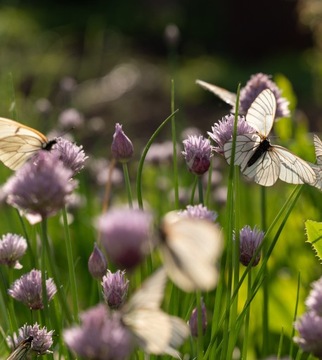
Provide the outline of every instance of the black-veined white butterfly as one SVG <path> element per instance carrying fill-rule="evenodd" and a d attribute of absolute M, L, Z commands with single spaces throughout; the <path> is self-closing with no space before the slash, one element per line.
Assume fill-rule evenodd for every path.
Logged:
<path fill-rule="evenodd" d="M 295 184 L 301 184 L 306 183 L 314 186 L 316 179 L 315 173 L 309 164 L 289 151 L 285 148 L 277 145 L 272 145 L 269 140 L 268 136 L 273 126 L 276 109 L 276 100 L 274 95 L 271 90 L 267 89 L 262 92 L 259 95 L 251 105 L 246 115 L 246 122 L 257 131 L 253 134 L 238 135 L 236 139 L 235 164 L 240 166 L 243 174 L 257 183 L 264 186 L 270 186 L 274 184 L 278 178 L 285 182 Z M 232 152 L 232 139 L 224 145 L 224 153 L 226 160 L 230 163 Z"/>
<path fill-rule="evenodd" d="M 173 211 L 166 214 L 161 225 L 161 234 L 160 249 L 166 271 L 169 277 L 178 287 L 187 292 L 198 290 L 208 291 L 212 289 L 216 286 L 218 278 L 218 272 L 216 266 L 216 262 L 219 258 L 221 254 L 223 246 L 223 239 L 220 229 L 214 224 L 206 220 L 183 217 L 175 211 Z"/>
<path fill-rule="evenodd" d="M 124 324 L 130 329 L 137 339 L 141 347 L 146 353 L 159 354 L 168 354 L 176 358 L 180 358 L 180 354 L 176 349 L 182 344 L 189 334 L 189 329 L 186 323 L 181 319 L 177 317 L 169 315 L 160 309 L 161 304 L 164 294 L 167 277 L 164 268 L 160 268 L 142 284 L 141 288 L 132 296 L 126 305 L 122 309 L 123 314 L 122 319 Z"/>
<path fill-rule="evenodd" d="M 7 359 L 8 360 L 19 360 L 24 359 L 28 351 L 30 350 L 33 338 L 33 336 L 29 336 L 29 337 L 19 343 L 18 347 L 13 351 Z"/>
<path fill-rule="evenodd" d="M 13 170 L 17 170 L 21 166 L 40 149 L 50 150 L 57 140 L 48 141 L 45 135 L 34 129 L 15 121 L 4 118 L 0 118 L 0 160 L 8 167 Z"/>
<path fill-rule="evenodd" d="M 201 80 L 196 80 L 196 83 L 205 89 L 213 93 L 225 102 L 233 107 L 235 107 L 236 103 L 237 95 L 225 89 L 215 85 L 206 82 Z"/>

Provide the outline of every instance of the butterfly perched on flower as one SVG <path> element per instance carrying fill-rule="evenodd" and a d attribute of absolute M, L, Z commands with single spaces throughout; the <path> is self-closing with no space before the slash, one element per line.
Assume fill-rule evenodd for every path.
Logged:
<path fill-rule="evenodd" d="M 257 132 L 250 134 L 236 135 L 236 143 L 234 164 L 239 165 L 243 174 L 257 183 L 263 186 L 271 186 L 276 182 L 278 178 L 285 182 L 295 184 L 301 184 L 306 183 L 314 186 L 316 179 L 315 172 L 308 163 L 281 146 L 271 144 L 268 138 L 274 123 L 276 108 L 276 100 L 274 95 L 271 90 L 267 89 L 260 93 L 251 105 L 246 115 L 246 122 Z M 224 146 L 224 155 L 229 164 L 232 156 L 233 140 L 229 140 Z"/>
<path fill-rule="evenodd" d="M 174 211 L 165 214 L 161 226 L 161 239 L 159 247 L 161 252 L 165 269 L 169 277 L 178 287 L 187 292 L 198 290 L 207 291 L 211 290 L 216 286 L 219 276 L 216 263 L 222 253 L 223 243 L 223 239 L 220 228 L 209 220 L 185 217 Z"/>
<path fill-rule="evenodd" d="M 42 149 L 49 151 L 56 142 L 55 139 L 49 141 L 42 133 L 32 128 L 12 120 L 4 118 L 0 118 L 0 161 L 9 168 L 16 171 L 19 168 L 30 158 L 37 152 Z"/>

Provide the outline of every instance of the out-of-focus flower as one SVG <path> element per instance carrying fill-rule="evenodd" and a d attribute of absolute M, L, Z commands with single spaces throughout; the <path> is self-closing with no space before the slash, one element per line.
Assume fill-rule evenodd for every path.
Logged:
<path fill-rule="evenodd" d="M 129 284 L 129 280 L 125 278 L 125 271 L 118 270 L 115 274 L 108 270 L 105 276 L 104 275 L 102 281 L 103 295 L 105 301 L 111 309 L 117 309 L 121 307 L 124 303 L 126 299 Z"/>
<path fill-rule="evenodd" d="M 16 349 L 19 344 L 24 340 L 31 336 L 32 338 L 32 344 L 31 351 L 39 355 L 43 355 L 48 354 L 53 352 L 49 350 L 53 343 L 52 337 L 54 332 L 53 330 L 47 331 L 46 327 L 41 328 L 36 322 L 33 326 L 26 324 L 18 330 L 18 334 L 14 333 L 12 337 L 10 336 L 6 339 L 9 346 L 12 350 Z"/>
<path fill-rule="evenodd" d="M 217 146 L 213 147 L 213 150 L 222 155 L 224 154 L 224 147 L 225 143 L 232 139 L 233 135 L 234 123 L 235 119 L 235 115 L 231 114 L 225 116 L 215 124 L 212 128 L 212 132 L 208 132 L 208 134 L 212 140 L 216 142 Z M 244 116 L 238 116 L 237 123 L 237 131 L 236 135 L 241 135 L 246 134 L 255 133 L 255 131 L 245 120 Z"/>
<path fill-rule="evenodd" d="M 2 239 L 0 241 L 0 264 L 4 264 L 10 267 L 17 269 L 21 269 L 22 265 L 18 262 L 25 253 L 27 249 L 27 243 L 25 239 L 18 235 L 9 233 L 2 236 Z"/>
<path fill-rule="evenodd" d="M 270 89 L 274 93 L 276 100 L 276 117 L 290 117 L 290 112 L 288 107 L 290 102 L 281 96 L 281 92 L 277 85 L 272 81 L 270 76 L 262 73 L 258 73 L 251 76 L 250 80 L 246 84 L 246 86 L 241 89 L 240 96 L 240 105 L 239 112 L 245 114 L 246 114 L 249 108 L 253 102 L 262 91 L 266 89 Z"/>
<path fill-rule="evenodd" d="M 322 277 L 318 280 L 312 283 L 312 289 L 306 299 L 305 303 L 309 311 L 315 313 L 319 316 L 322 317 Z"/>
<path fill-rule="evenodd" d="M 189 325 L 191 333 L 192 336 L 197 337 L 198 337 L 198 309 L 196 308 L 194 308 L 191 314 L 189 321 Z M 205 334 L 207 327 L 207 310 L 203 300 L 202 299 L 201 306 L 201 323 L 202 333 Z"/>
<path fill-rule="evenodd" d="M 244 266 L 248 265 L 254 256 L 256 252 L 264 237 L 264 232 L 257 229 L 256 226 L 253 230 L 247 225 L 240 230 L 240 261 Z M 256 266 L 259 262 L 260 258 L 260 254 L 258 253 L 255 259 L 252 264 L 252 266 Z"/>
<path fill-rule="evenodd" d="M 205 219 L 210 221 L 213 222 L 217 219 L 218 214 L 215 212 L 210 210 L 209 211 L 207 207 L 201 204 L 197 205 L 187 205 L 186 209 L 181 211 L 179 215 L 194 218 Z"/>
<path fill-rule="evenodd" d="M 59 114 L 58 121 L 59 125 L 64 129 L 70 130 L 71 129 L 76 129 L 82 127 L 84 124 L 84 118 L 82 114 L 77 110 L 73 108 L 72 108 L 64 110 L 60 115 Z"/>
<path fill-rule="evenodd" d="M 210 141 L 202 136 L 188 136 L 188 139 L 183 141 L 184 149 L 182 153 L 186 161 L 188 167 L 191 172 L 197 175 L 201 175 L 208 171 L 210 165 L 211 149 Z"/>
<path fill-rule="evenodd" d="M 168 46 L 172 47 L 176 47 L 178 44 L 180 40 L 180 31 L 177 25 L 175 24 L 168 24 L 165 29 L 164 32 L 164 37 L 166 42 Z"/>
<path fill-rule="evenodd" d="M 89 359 L 102 360 L 124 360 L 128 358 L 134 347 L 134 338 L 131 332 L 123 324 L 119 312 L 109 312 L 105 305 L 101 304 L 81 314 L 82 325 L 65 330 L 63 336 L 68 347 L 79 356 Z"/>
<path fill-rule="evenodd" d="M 158 143 L 153 143 L 149 149 L 149 150 L 146 156 L 146 162 L 153 163 L 151 164 L 158 165 L 164 163 L 168 163 L 172 160 L 173 156 L 173 145 L 172 141 L 164 141 L 166 142 Z M 179 148 L 178 143 L 177 145 L 177 149 Z M 177 151 L 178 152 L 177 156 L 180 153 Z"/>
<path fill-rule="evenodd" d="M 23 303 L 30 309 L 33 310 L 43 309 L 42 282 L 42 278 L 41 271 L 34 269 L 28 273 L 23 275 L 13 283 L 7 293 L 14 298 L 14 299 Z M 46 281 L 47 298 L 49 302 L 56 293 L 57 289 L 55 284 L 52 278 L 48 278 Z"/>
<path fill-rule="evenodd" d="M 46 116 L 50 113 L 52 109 L 52 105 L 48 99 L 46 98 L 40 98 L 35 102 L 35 106 L 38 112 L 43 115 Z"/>
<path fill-rule="evenodd" d="M 299 331 L 299 336 L 294 337 L 294 341 L 305 351 L 311 353 L 320 359 L 322 358 L 322 318 L 315 313 L 311 312 L 307 312 L 302 316 L 295 322 L 295 329 Z"/>
<path fill-rule="evenodd" d="M 39 151 L 35 159 L 24 164 L 7 182 L 4 187 L 7 198 L 7 203 L 21 210 L 27 218 L 29 222 L 33 224 L 55 214 L 66 204 L 68 197 L 76 187 L 76 183 L 71 179 L 72 171 L 66 168 L 60 160 L 54 155 L 47 151 Z"/>
<path fill-rule="evenodd" d="M 90 256 L 88 262 L 88 268 L 90 273 L 94 278 L 101 279 L 104 275 L 106 273 L 107 267 L 107 261 L 104 255 L 95 242 L 93 251 Z"/>
<path fill-rule="evenodd" d="M 101 234 L 101 238 L 102 244 L 105 248 L 108 256 L 112 262 L 116 264 L 122 269 L 128 269 L 132 268 L 142 261 L 146 254 L 150 252 L 152 244 L 151 240 L 152 236 L 152 218 L 151 214 L 138 209 L 115 208 L 104 214 L 98 219 L 97 226 L 98 230 Z"/>
<path fill-rule="evenodd" d="M 65 167 L 73 172 L 73 175 L 75 175 L 81 171 L 84 167 L 85 161 L 89 158 L 86 156 L 82 146 L 78 146 L 75 144 L 63 138 L 59 137 L 60 138 L 56 138 L 56 143 L 53 148 L 51 152 L 57 156 L 61 160 Z"/>
<path fill-rule="evenodd" d="M 122 125 L 121 125 L 117 123 L 115 126 L 115 132 L 113 136 L 113 139 L 111 147 L 112 154 L 115 159 L 120 162 L 125 163 L 129 161 L 133 156 L 134 150 L 133 145 L 130 139 L 127 137 L 122 129 Z"/>

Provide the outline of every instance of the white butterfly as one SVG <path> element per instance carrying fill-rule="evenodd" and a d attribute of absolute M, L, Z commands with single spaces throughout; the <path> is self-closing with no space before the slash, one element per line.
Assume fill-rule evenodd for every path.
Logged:
<path fill-rule="evenodd" d="M 180 346 L 189 335 L 190 331 L 186 323 L 181 319 L 177 317 L 169 315 L 160 309 L 160 307 L 164 294 L 167 277 L 164 268 L 160 268 L 142 284 L 141 288 L 134 294 L 126 305 L 122 308 L 123 316 L 122 318 L 125 325 L 130 329 L 137 339 L 141 347 L 146 353 L 161 354 L 167 354 L 180 359 L 180 353 L 175 349 Z"/>
<path fill-rule="evenodd" d="M 316 175 L 316 181 L 314 185 L 314 186 L 320 190 L 322 190 L 322 143 L 320 139 L 317 135 L 314 135 L 313 139 L 314 143 L 316 158 L 316 164 L 313 164 L 311 165 Z"/>
<path fill-rule="evenodd" d="M 209 221 L 205 220 L 183 217 L 174 211 L 166 214 L 161 225 L 161 233 L 160 249 L 166 271 L 170 279 L 179 287 L 186 292 L 190 292 L 198 289 L 208 291 L 212 289 L 216 286 L 218 278 L 218 273 L 215 262 L 219 259 L 223 246 L 223 239 L 220 229 L 214 224 Z"/>
<path fill-rule="evenodd" d="M 211 84 L 201 80 L 196 80 L 196 83 L 205 89 L 212 92 L 213 93 L 225 102 L 235 108 L 237 96 L 235 93 L 230 92 L 227 90 L 218 86 Z"/>
<path fill-rule="evenodd" d="M 30 350 L 33 338 L 33 336 L 29 336 L 28 338 L 20 342 L 18 346 L 11 354 L 7 359 L 8 360 L 17 360 L 24 359 L 28 351 Z"/>
<path fill-rule="evenodd" d="M 21 166 L 40 149 L 50 150 L 52 146 L 56 143 L 56 140 L 48 141 L 45 135 L 34 129 L 15 121 L 3 118 L 0 118 L 0 160 L 8 167 L 13 170 L 17 170 Z"/>
<path fill-rule="evenodd" d="M 285 182 L 295 184 L 301 184 L 306 183 L 314 186 L 316 179 L 315 173 L 308 163 L 295 155 L 285 148 L 277 145 L 271 145 L 268 136 L 273 126 L 276 109 L 276 100 L 274 95 L 271 90 L 267 89 L 262 92 L 259 95 L 251 105 L 246 115 L 246 122 L 257 131 L 253 134 L 238 135 L 236 139 L 235 164 L 240 166 L 243 174 L 257 183 L 264 186 L 270 186 L 274 184 L 278 178 Z M 224 145 L 224 153 L 226 160 L 230 163 L 232 152 L 232 139 Z"/>

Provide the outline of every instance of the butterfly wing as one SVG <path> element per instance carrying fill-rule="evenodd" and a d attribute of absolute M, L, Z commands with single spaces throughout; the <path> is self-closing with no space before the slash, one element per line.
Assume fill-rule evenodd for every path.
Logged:
<path fill-rule="evenodd" d="M 322 165 L 322 143 L 320 139 L 317 135 L 314 135 L 313 139 L 314 143 L 316 158 L 317 163 L 318 165 Z"/>
<path fill-rule="evenodd" d="M 8 167 L 13 170 L 17 169 L 21 166 L 36 152 L 43 147 L 43 144 L 47 143 L 47 138 L 42 134 L 36 130 L 9 119 L 0 118 L 0 160 Z"/>
<path fill-rule="evenodd" d="M 270 89 L 266 89 L 260 93 L 251 105 L 247 112 L 246 116 L 246 120 L 248 124 L 254 128 L 258 133 L 264 137 L 267 137 L 271 130 L 274 122 L 276 110 L 276 99 L 274 95 Z"/>
<path fill-rule="evenodd" d="M 164 238 L 160 245 L 160 249 L 163 259 L 165 268 L 169 277 L 175 284 L 186 292 L 190 292 L 198 289 L 203 290 L 210 290 L 215 287 L 218 279 L 218 274 L 215 263 L 221 254 L 223 243 L 221 232 L 215 224 L 205 220 L 182 217 L 175 212 L 170 212 L 164 218 L 162 224 L 162 230 L 164 234 Z"/>
<path fill-rule="evenodd" d="M 246 134 L 244 135 L 237 135 L 236 138 L 235 155 L 234 164 L 240 166 L 242 170 L 246 168 L 249 160 L 253 156 L 261 141 L 260 135 L 254 134 Z M 224 155 L 228 163 L 230 164 L 232 156 L 232 150 L 233 142 L 234 141 L 230 140 L 224 144 Z"/>
<path fill-rule="evenodd" d="M 144 282 L 141 287 L 131 298 L 122 310 L 123 314 L 122 319 L 124 323 L 132 332 L 145 352 L 157 354 L 168 354 L 180 359 L 179 354 L 175 349 L 180 346 L 189 333 L 188 327 L 184 321 L 176 317 L 168 315 L 159 308 L 164 295 L 164 290 L 166 282 L 166 273 L 162 267 L 146 280 Z"/>
<path fill-rule="evenodd" d="M 176 349 L 182 344 L 189 334 L 189 330 L 187 324 L 181 319 L 177 317 L 171 316 L 160 310 L 139 310 L 123 315 L 123 321 L 130 329 L 134 334 L 138 341 L 140 346 L 146 353 L 161 354 L 167 354 L 180 359 L 180 354 Z"/>
<path fill-rule="evenodd" d="M 314 185 L 316 181 L 316 176 L 314 171 L 310 165 L 307 162 L 295 155 L 285 148 L 281 147 L 282 146 L 273 145 L 272 150 L 278 157 L 280 161 L 280 168 L 281 168 L 279 176 L 280 179 L 285 182 L 295 184 L 301 184 L 306 183 L 312 185 Z"/>
<path fill-rule="evenodd" d="M 235 106 L 237 97 L 235 93 L 230 92 L 227 90 L 212 84 L 205 82 L 201 80 L 196 80 L 196 83 L 206 90 L 210 91 L 220 98 L 221 99 L 228 104 L 232 106 Z"/>

